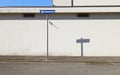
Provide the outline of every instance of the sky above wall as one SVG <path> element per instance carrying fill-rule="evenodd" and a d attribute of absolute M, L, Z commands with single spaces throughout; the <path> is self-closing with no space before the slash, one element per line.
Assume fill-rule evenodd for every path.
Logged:
<path fill-rule="evenodd" d="M 52 0 L 0 0 L 0 6 L 52 6 Z"/>

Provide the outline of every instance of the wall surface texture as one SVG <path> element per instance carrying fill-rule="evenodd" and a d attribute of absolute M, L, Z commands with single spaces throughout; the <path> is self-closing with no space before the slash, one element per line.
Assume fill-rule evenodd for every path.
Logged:
<path fill-rule="evenodd" d="M 49 55 L 54 56 L 80 56 L 81 54 L 81 48 L 80 44 L 76 43 L 76 40 L 82 38 L 89 38 L 90 40 L 90 42 L 84 44 L 84 56 L 120 56 L 120 14 L 90 14 L 90 16 L 88 17 L 77 17 L 77 14 L 56 14 L 58 15 L 53 15 L 49 16 Z M 46 31 L 47 33 L 46 24 L 45 15 L 40 15 L 38 14 L 37 13 L 35 18 L 25 18 L 21 15 L 23 14 L 13 14 L 10 16 L 11 14 L 1 14 L 0 23 L 0 55 L 39 55 L 41 56 L 46 55 L 46 47 L 47 43 L 46 38 Z"/>
<path fill-rule="evenodd" d="M 37 20 L 39 19 L 34 20 L 30 18 L 23 18 L 21 14 L 1 14 L 0 21 L 0 55 L 45 55 L 46 53 L 46 31 L 47 33 L 46 28 L 46 21 L 44 20 Z"/>

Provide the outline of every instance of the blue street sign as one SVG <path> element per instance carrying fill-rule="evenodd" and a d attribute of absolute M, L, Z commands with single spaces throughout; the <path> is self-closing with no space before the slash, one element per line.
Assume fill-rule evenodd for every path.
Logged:
<path fill-rule="evenodd" d="M 55 14 L 55 10 L 40 10 L 40 13 L 43 14 Z"/>

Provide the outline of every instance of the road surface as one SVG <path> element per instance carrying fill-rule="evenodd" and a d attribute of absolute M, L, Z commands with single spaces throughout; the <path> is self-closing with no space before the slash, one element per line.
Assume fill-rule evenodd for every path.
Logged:
<path fill-rule="evenodd" d="M 120 75 L 120 63 L 78 63 L 62 62 L 56 62 L 58 63 L 52 62 L 1 62 L 0 65 L 0 75 Z"/>

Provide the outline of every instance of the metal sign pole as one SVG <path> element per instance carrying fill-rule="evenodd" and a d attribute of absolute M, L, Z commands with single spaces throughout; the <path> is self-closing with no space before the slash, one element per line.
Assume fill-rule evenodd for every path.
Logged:
<path fill-rule="evenodd" d="M 49 57 L 49 22 L 47 21 L 49 21 L 48 18 L 48 16 L 50 15 L 46 14 L 47 26 L 47 59 L 46 57 L 47 61 Z"/>
<path fill-rule="evenodd" d="M 46 14 L 47 27 L 47 51 L 46 60 L 50 59 L 49 58 L 49 14 L 55 14 L 55 10 L 40 10 L 41 15 L 42 14 Z"/>

